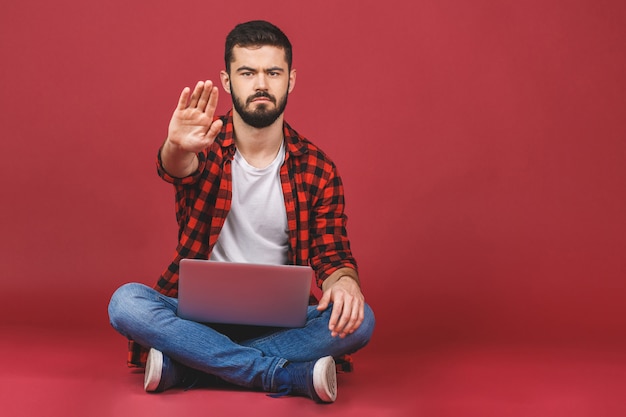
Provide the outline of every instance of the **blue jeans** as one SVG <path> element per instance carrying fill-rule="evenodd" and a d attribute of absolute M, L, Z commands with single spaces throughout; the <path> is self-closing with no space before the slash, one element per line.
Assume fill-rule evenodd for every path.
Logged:
<path fill-rule="evenodd" d="M 373 332 L 375 321 L 373 313 L 369 306 L 365 305 L 365 318 L 361 326 L 353 333 L 344 338 L 332 337 L 328 328 L 331 308 L 320 312 L 313 306 L 309 307 L 306 325 L 302 328 L 266 328 L 235 326 L 211 326 L 179 318 L 176 314 L 178 300 L 161 294 L 155 290 L 142 284 L 132 283 L 123 285 L 113 294 L 108 309 L 111 324 L 118 332 L 143 346 L 158 349 L 180 364 L 218 377 L 226 381 L 243 387 L 258 388 L 270 392 L 275 391 L 274 378 L 275 370 L 288 362 L 303 362 L 312 361 L 328 355 L 335 357 L 355 352 L 367 344 Z"/>

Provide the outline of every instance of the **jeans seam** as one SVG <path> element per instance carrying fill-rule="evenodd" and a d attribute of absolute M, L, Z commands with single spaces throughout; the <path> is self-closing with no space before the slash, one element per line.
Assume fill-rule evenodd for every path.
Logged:
<path fill-rule="evenodd" d="M 284 366 L 288 361 L 288 360 L 281 358 L 278 361 L 278 363 L 274 368 L 272 373 L 271 374 L 269 389 L 270 392 L 274 392 L 276 390 L 275 385 L 275 377 L 276 373 L 279 368 L 283 368 Z"/>

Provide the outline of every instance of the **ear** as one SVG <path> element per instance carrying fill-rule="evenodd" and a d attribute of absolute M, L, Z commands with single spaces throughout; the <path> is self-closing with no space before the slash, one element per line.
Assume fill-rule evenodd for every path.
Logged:
<path fill-rule="evenodd" d="M 220 73 L 220 77 L 222 85 L 225 91 L 229 94 L 231 94 L 230 84 L 229 75 L 226 71 L 222 70 Z"/>
<path fill-rule="evenodd" d="M 293 90 L 295 86 L 296 78 L 296 71 L 297 70 L 293 69 L 290 71 L 289 80 L 289 86 L 288 93 L 291 93 Z"/>

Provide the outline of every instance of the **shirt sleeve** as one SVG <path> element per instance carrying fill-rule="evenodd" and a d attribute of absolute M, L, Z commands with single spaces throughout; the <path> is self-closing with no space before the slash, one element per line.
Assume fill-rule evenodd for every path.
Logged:
<path fill-rule="evenodd" d="M 345 206 L 343 184 L 332 162 L 324 167 L 323 182 L 318 192 L 318 197 L 313 203 L 311 218 L 311 248 L 310 259 L 311 265 L 316 273 L 317 284 L 320 288 L 325 279 L 338 269 L 348 267 L 357 270 L 357 264 L 352 254 L 346 226 L 347 222 L 347 217 L 344 211 Z"/>
<path fill-rule="evenodd" d="M 156 162 L 158 175 L 165 181 L 174 185 L 187 185 L 192 184 L 198 181 L 201 175 L 205 168 L 207 158 L 204 152 L 197 153 L 198 163 L 198 167 L 195 172 L 188 176 L 187 177 L 179 178 L 171 176 L 164 168 L 163 163 L 161 158 L 161 154 L 162 146 L 157 153 L 157 158 Z"/>
<path fill-rule="evenodd" d="M 198 160 L 198 169 L 189 176 L 181 178 L 173 177 L 164 169 L 161 157 L 161 150 L 159 149 L 156 162 L 158 175 L 165 181 L 173 185 L 175 190 L 175 206 L 176 218 L 179 228 L 179 239 L 190 217 L 193 204 L 200 192 L 199 188 L 202 176 L 207 164 L 207 159 L 206 150 L 197 154 Z"/>

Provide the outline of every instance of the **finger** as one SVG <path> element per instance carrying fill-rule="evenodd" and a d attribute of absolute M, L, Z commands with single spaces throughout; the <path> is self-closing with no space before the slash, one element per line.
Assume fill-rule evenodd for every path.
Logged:
<path fill-rule="evenodd" d="M 190 88 L 189 87 L 185 87 L 182 91 L 180 95 L 177 108 L 178 110 L 182 110 L 186 109 L 188 104 L 190 92 Z"/>
<path fill-rule="evenodd" d="M 203 81 L 199 81 L 196 85 L 191 96 L 190 102 L 189 103 L 189 107 L 195 108 L 198 104 L 198 102 L 201 96 L 202 92 L 204 88 L 204 83 Z"/>
<path fill-rule="evenodd" d="M 357 330 L 361 325 L 364 321 L 365 317 L 364 309 L 365 311 L 365 305 L 363 301 L 361 301 L 359 307 L 359 314 L 358 318 L 357 323 L 354 327 L 352 331 L 353 332 Z"/>
<path fill-rule="evenodd" d="M 207 80 L 208 81 L 204 82 L 203 88 L 200 95 L 197 106 L 199 110 L 204 111 L 206 107 L 213 89 L 213 85 L 211 81 Z"/>
<path fill-rule="evenodd" d="M 351 334 L 355 332 L 359 328 L 362 323 L 364 319 L 364 306 L 362 302 L 358 302 L 353 304 L 352 314 L 351 318 L 348 324 L 344 330 L 346 334 Z"/>
<path fill-rule="evenodd" d="M 327 309 L 330 302 L 330 292 L 329 291 L 325 292 L 324 292 L 318 304 L 317 309 L 318 311 L 322 311 Z"/>
<path fill-rule="evenodd" d="M 220 132 L 223 126 L 223 121 L 220 119 L 216 119 L 211 125 L 205 137 L 208 141 L 209 143 L 205 146 L 207 147 L 212 144 L 215 139 Z"/>
<path fill-rule="evenodd" d="M 345 299 L 343 305 L 342 312 L 337 324 L 334 329 L 336 333 L 343 337 L 347 334 L 347 329 L 349 324 L 352 319 L 353 302 L 349 299 Z"/>
<path fill-rule="evenodd" d="M 219 91 L 218 87 L 214 86 L 209 90 L 210 94 L 208 98 L 208 104 L 206 107 L 205 112 L 208 116 L 212 118 L 217 106 L 219 95 Z"/>
<path fill-rule="evenodd" d="M 344 310 L 344 305 L 342 301 L 335 299 L 333 303 L 331 315 L 329 321 L 329 329 L 331 332 L 331 336 L 335 338 L 340 332 L 336 330 L 339 328 L 339 321 Z"/>

